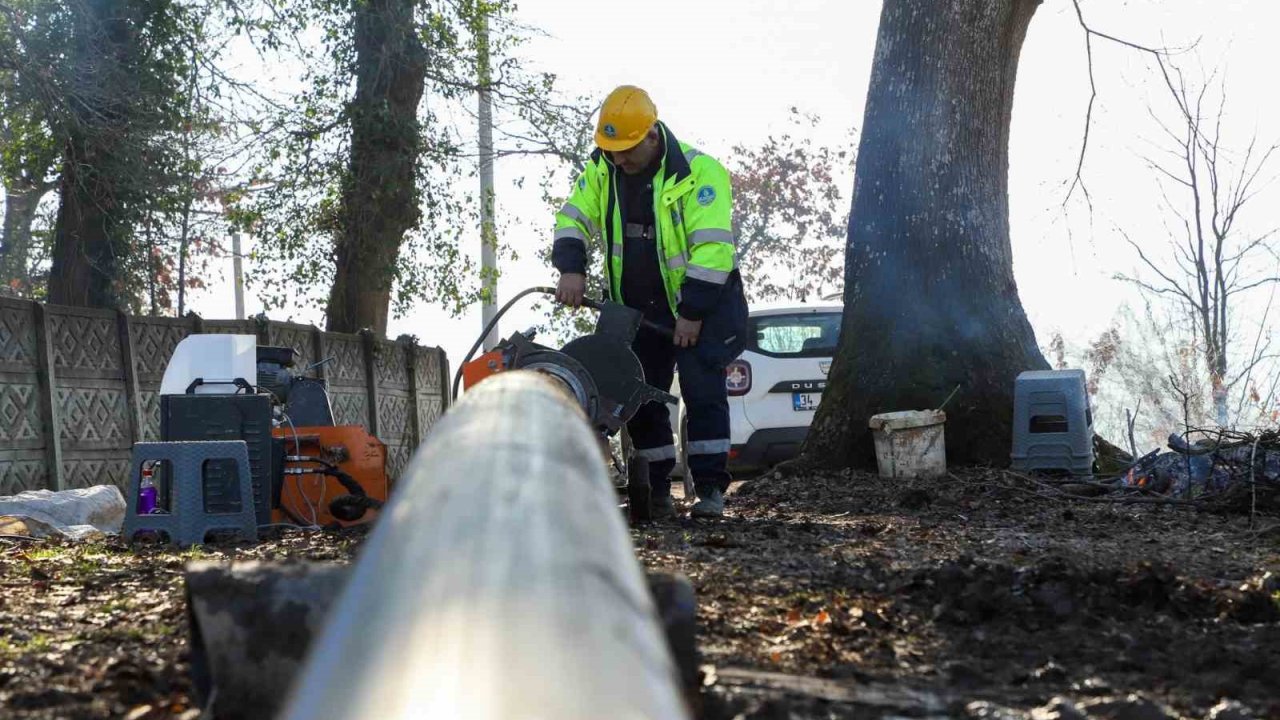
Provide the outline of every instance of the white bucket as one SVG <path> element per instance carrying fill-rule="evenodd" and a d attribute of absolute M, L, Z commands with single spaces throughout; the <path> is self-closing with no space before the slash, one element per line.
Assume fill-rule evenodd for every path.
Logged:
<path fill-rule="evenodd" d="M 939 410 L 897 412 L 874 415 L 869 422 L 873 435 L 880 477 L 897 478 L 937 477 L 946 474 L 946 464 L 944 430 L 945 413 Z"/>

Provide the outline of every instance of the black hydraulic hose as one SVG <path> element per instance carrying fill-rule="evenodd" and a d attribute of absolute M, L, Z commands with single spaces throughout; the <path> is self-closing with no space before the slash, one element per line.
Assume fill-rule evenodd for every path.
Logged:
<path fill-rule="evenodd" d="M 351 495 L 361 497 L 368 497 L 366 491 L 351 475 L 337 468 L 327 469 L 326 474 L 330 475 L 336 479 Z"/>
<path fill-rule="evenodd" d="M 353 522 L 360 519 L 368 509 L 378 510 L 384 506 L 382 502 L 368 496 L 343 495 L 331 501 L 329 507 L 329 512 L 333 517 L 346 522 Z"/>
<path fill-rule="evenodd" d="M 519 300 L 528 295 L 536 293 L 551 295 L 556 293 L 556 289 L 545 286 L 537 286 L 521 291 L 501 307 L 492 319 L 484 328 L 481 334 L 460 363 L 454 377 L 451 396 L 452 400 L 457 400 L 459 386 L 464 368 L 471 360 L 475 353 L 481 346 L 502 316 Z"/>
<path fill-rule="evenodd" d="M 484 328 L 481 334 L 460 363 L 454 377 L 451 392 L 451 399 L 456 401 L 464 368 L 471 360 L 500 319 L 517 301 L 530 294 L 539 293 L 555 296 L 557 290 L 548 286 L 536 286 L 521 291 L 501 307 L 492 319 Z M 666 337 L 673 337 L 673 330 L 645 319 L 641 319 L 640 325 L 645 328 L 658 333 Z M 589 298 L 584 298 L 582 305 L 597 312 L 601 310 L 603 303 Z"/>
<path fill-rule="evenodd" d="M 368 496 L 366 491 L 354 477 L 333 464 L 321 458 L 305 456 L 286 456 L 286 461 L 294 463 L 312 463 L 322 466 L 307 472 L 334 477 L 349 493 L 335 498 L 329 504 L 330 514 L 343 521 L 354 521 L 359 519 L 367 509 L 381 509 L 384 504 L 381 500 Z M 299 524 L 306 524 L 295 517 L 282 502 L 282 508 Z"/>
<path fill-rule="evenodd" d="M 351 494 L 336 497 L 330 503 L 329 508 L 330 514 L 341 520 L 348 521 L 354 521 L 359 519 L 367 509 L 379 509 L 383 508 L 383 502 L 375 498 L 369 497 L 363 488 L 351 475 L 335 467 L 330 466 L 322 472 L 333 477 Z"/>

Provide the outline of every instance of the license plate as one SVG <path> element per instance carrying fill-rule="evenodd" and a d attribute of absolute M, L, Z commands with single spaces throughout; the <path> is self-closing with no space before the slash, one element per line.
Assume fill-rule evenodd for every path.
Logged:
<path fill-rule="evenodd" d="M 816 410 L 821 400 L 822 393 L 792 393 L 793 403 L 793 411 L 812 411 Z"/>

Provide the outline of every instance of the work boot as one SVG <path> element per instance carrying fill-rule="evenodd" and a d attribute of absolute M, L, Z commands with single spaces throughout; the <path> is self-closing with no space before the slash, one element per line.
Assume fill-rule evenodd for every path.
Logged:
<path fill-rule="evenodd" d="M 718 518 L 723 516 L 725 505 L 723 494 L 717 486 L 704 491 L 698 490 L 699 499 L 693 506 L 691 510 L 691 518 Z"/>
<path fill-rule="evenodd" d="M 651 503 L 650 516 L 653 521 L 674 519 L 676 515 L 673 499 L 671 495 L 669 493 L 661 495 L 651 495 Z"/>

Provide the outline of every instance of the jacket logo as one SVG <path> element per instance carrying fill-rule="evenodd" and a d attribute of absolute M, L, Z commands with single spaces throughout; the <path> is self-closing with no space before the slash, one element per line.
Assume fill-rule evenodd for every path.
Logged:
<path fill-rule="evenodd" d="M 831 367 L 832 363 L 831 361 L 820 361 L 819 366 L 821 371 L 824 375 L 828 375 Z"/>
<path fill-rule="evenodd" d="M 699 204 L 703 206 L 708 206 L 715 200 L 716 196 L 715 190 L 709 185 L 703 185 L 697 192 L 696 198 Z"/>
<path fill-rule="evenodd" d="M 615 138 L 617 133 L 616 128 L 611 124 L 607 123 L 602 126 L 602 131 L 605 136 L 611 138 Z"/>
<path fill-rule="evenodd" d="M 579 189 L 585 189 L 586 183 L 586 177 L 580 177 L 578 181 L 578 185 Z"/>

